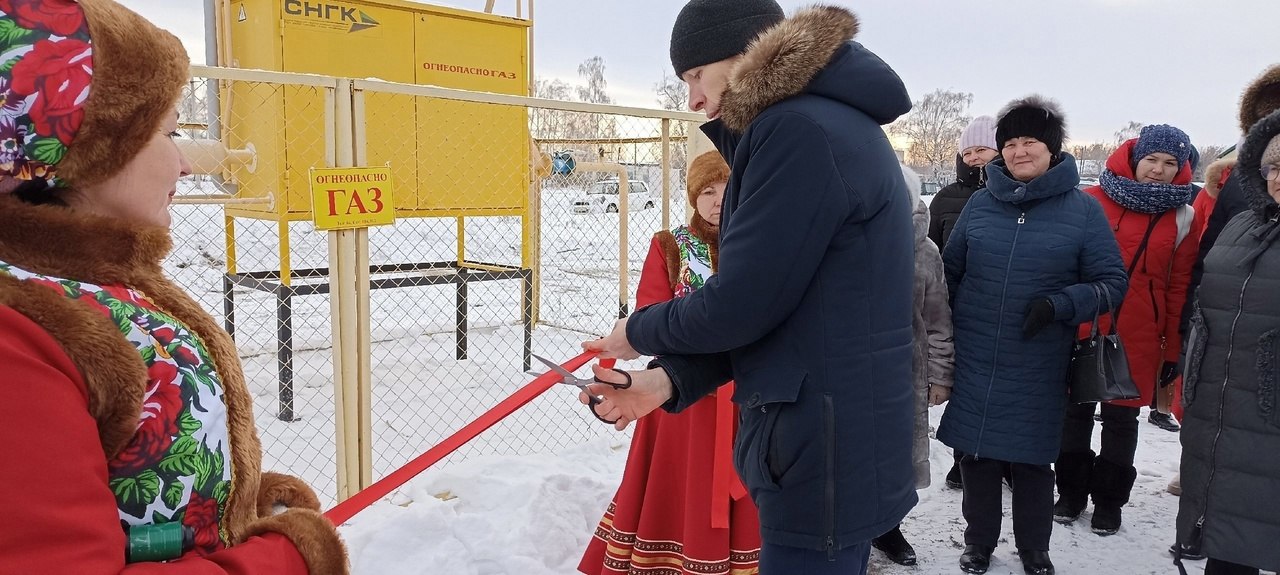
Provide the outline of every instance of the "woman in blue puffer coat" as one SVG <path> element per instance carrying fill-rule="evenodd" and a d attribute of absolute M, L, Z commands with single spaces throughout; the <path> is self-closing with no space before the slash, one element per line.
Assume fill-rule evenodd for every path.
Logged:
<path fill-rule="evenodd" d="M 1007 464 L 1012 467 L 1014 531 L 1018 552 L 1027 573 L 1041 575 L 1054 573 L 1048 554 L 1052 523 L 1054 473 L 1049 465 L 1057 459 L 1067 399 L 1067 377 L 1076 326 L 1121 302 L 1128 283 L 1118 247 L 1099 202 L 1077 190 L 1079 179 L 1074 158 L 1061 150 L 1066 135 L 1063 117 L 1055 102 L 1034 96 L 1012 102 L 998 115 L 997 138 L 1002 157 L 986 165 L 987 188 L 973 195 L 945 248 L 944 261 L 953 311 L 956 366 L 953 393 L 936 436 L 944 443 L 967 454 L 962 461 L 966 549 L 959 562 L 966 573 L 985 573 L 1001 532 L 1001 469 Z"/>

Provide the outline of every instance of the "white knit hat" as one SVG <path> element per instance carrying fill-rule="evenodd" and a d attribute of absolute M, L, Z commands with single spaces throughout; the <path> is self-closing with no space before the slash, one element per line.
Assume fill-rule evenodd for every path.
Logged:
<path fill-rule="evenodd" d="M 995 150 L 999 149 L 996 144 L 996 119 L 990 116 L 979 116 L 974 118 L 964 130 L 958 142 L 957 151 L 961 153 L 972 147 L 981 146 Z"/>

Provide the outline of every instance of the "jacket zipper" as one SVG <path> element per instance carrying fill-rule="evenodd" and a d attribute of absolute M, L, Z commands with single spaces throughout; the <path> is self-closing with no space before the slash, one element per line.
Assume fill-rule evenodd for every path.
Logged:
<path fill-rule="evenodd" d="M 990 397 L 994 383 L 996 368 L 998 364 L 999 344 L 1003 329 L 1003 319 L 1007 294 L 1008 281 L 1021 228 L 1026 223 L 1026 213 L 1024 209 L 1018 217 L 1005 274 L 1005 278 L 1002 288 L 1002 294 L 997 326 L 995 353 L 993 355 L 993 365 L 992 374 L 988 384 L 983 406 L 982 420 L 973 456 L 976 458 L 980 455 L 983 437 L 985 433 L 985 425 L 989 408 Z"/>
<path fill-rule="evenodd" d="M 834 540 L 835 522 L 834 518 L 835 510 L 836 487 L 835 483 L 836 475 L 835 456 L 836 458 L 835 441 L 834 403 L 831 394 L 827 392 L 824 396 L 824 429 L 826 452 L 825 503 L 823 513 L 826 536 L 825 545 L 829 561 L 836 561 Z"/>
<path fill-rule="evenodd" d="M 1229 336 L 1223 384 L 1219 399 L 1219 407 L 1217 421 L 1217 427 L 1209 458 L 1210 468 L 1204 491 L 1204 502 L 1201 513 L 1192 532 L 1194 542 L 1198 542 L 1202 534 L 1202 529 L 1205 523 L 1212 483 L 1216 474 L 1216 455 L 1224 426 L 1225 398 L 1231 370 L 1231 360 L 1234 350 L 1236 332 L 1239 320 L 1243 313 L 1243 304 L 1247 288 L 1254 274 L 1252 269 L 1242 285 L 1237 308 L 1237 314 L 1234 318 Z"/>

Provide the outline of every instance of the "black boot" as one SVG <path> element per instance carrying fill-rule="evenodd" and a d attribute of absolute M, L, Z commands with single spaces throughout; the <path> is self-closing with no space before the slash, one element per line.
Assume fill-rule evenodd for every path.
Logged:
<path fill-rule="evenodd" d="M 1048 551 L 1038 550 L 1025 550 L 1019 549 L 1018 554 L 1024 568 L 1024 572 L 1028 575 L 1052 575 L 1056 572 L 1050 559 Z"/>
<path fill-rule="evenodd" d="M 1176 559 L 1180 556 L 1184 560 L 1198 561 L 1207 559 L 1201 550 L 1199 542 L 1192 544 L 1181 544 L 1175 543 L 1169 550 L 1170 554 L 1174 555 Z"/>
<path fill-rule="evenodd" d="M 1176 432 L 1180 430 L 1180 426 L 1171 415 L 1160 412 L 1153 409 L 1149 415 L 1148 422 L 1164 430 L 1172 432 Z"/>
<path fill-rule="evenodd" d="M 1130 493 L 1136 479 L 1136 469 L 1132 466 L 1121 466 L 1099 457 L 1094 464 L 1090 488 L 1095 509 L 1091 523 L 1091 527 L 1094 533 L 1104 536 L 1116 534 L 1121 526 L 1121 508 L 1129 501 Z"/>
<path fill-rule="evenodd" d="M 963 454 L 957 450 L 953 450 L 954 462 L 952 467 L 947 474 L 945 479 L 945 483 L 949 488 L 958 490 L 963 488 L 963 482 L 960 468 L 960 464 Z"/>
<path fill-rule="evenodd" d="M 872 546 L 881 551 L 893 562 L 905 566 L 912 566 L 917 564 L 916 552 L 901 533 L 900 525 L 892 530 L 872 540 Z"/>
<path fill-rule="evenodd" d="M 982 545 L 966 545 L 964 552 L 961 556 L 959 562 L 961 568 L 965 573 L 978 574 L 983 574 L 988 571 L 991 557 L 995 548 Z"/>
<path fill-rule="evenodd" d="M 1061 453 L 1055 465 L 1056 483 L 1060 497 L 1054 507 L 1054 521 L 1066 525 L 1073 523 L 1087 506 L 1091 477 L 1093 473 L 1095 456 L 1094 451 Z"/>

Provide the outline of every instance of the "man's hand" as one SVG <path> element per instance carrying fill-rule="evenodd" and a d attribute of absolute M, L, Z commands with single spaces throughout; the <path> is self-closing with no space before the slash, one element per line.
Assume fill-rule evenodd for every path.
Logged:
<path fill-rule="evenodd" d="M 602 398 L 601 403 L 594 407 L 596 414 L 606 420 L 616 420 L 614 425 L 617 430 L 624 430 L 630 423 L 659 408 L 673 396 L 672 383 L 665 370 L 658 368 L 628 372 L 632 379 L 632 387 L 625 389 L 616 389 L 611 386 L 597 383 L 589 386 L 590 393 Z M 625 383 L 625 378 L 615 371 L 596 365 L 592 365 L 594 376 L 603 381 L 620 384 Z M 582 404 L 589 404 L 589 398 L 585 392 L 578 396 Z"/>
<path fill-rule="evenodd" d="M 928 395 L 928 404 L 930 407 L 940 405 L 948 401 L 951 394 L 951 388 L 938 385 L 930 385 Z"/>
<path fill-rule="evenodd" d="M 623 318 L 617 321 L 612 332 L 607 337 L 582 343 L 582 348 L 587 351 L 598 352 L 601 358 L 613 358 L 625 360 L 639 359 L 640 355 L 628 342 L 626 333 L 627 319 Z"/>

